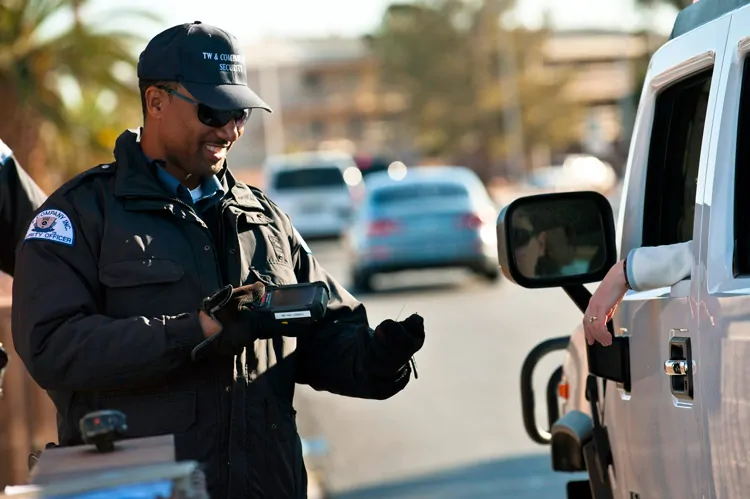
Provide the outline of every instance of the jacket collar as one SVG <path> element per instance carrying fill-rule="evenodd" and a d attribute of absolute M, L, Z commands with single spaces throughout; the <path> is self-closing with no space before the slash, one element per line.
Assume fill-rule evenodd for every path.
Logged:
<path fill-rule="evenodd" d="M 117 166 L 115 177 L 114 196 L 119 197 L 157 197 L 165 199 L 172 199 L 172 195 L 168 193 L 153 171 L 153 165 L 148 162 L 140 147 L 141 128 L 125 130 L 115 142 L 114 155 Z M 226 161 L 224 167 L 217 177 L 228 197 L 227 201 L 233 201 L 242 207 L 263 210 L 262 205 L 248 186 L 237 182 L 229 170 Z"/>

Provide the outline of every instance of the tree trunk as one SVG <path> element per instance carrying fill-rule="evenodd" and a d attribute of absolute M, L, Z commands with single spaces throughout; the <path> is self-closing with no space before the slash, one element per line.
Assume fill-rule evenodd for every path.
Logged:
<path fill-rule="evenodd" d="M 0 92 L 5 103 L 16 103 L 0 107 L 0 139 L 10 147 L 19 163 L 46 193 L 50 193 L 52 187 L 50 183 L 51 179 L 46 163 L 47 157 L 45 144 L 41 135 L 42 119 L 32 110 L 19 105 L 15 90 L 8 82 L 0 82 Z"/>

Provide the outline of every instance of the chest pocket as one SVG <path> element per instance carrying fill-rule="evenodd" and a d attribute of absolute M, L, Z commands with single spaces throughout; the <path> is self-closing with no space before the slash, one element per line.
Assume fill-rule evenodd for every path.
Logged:
<path fill-rule="evenodd" d="M 289 239 L 271 218 L 261 212 L 248 212 L 242 214 L 238 220 L 238 231 L 243 257 L 243 265 L 247 273 L 243 280 L 245 284 L 259 280 L 267 284 L 279 285 L 284 284 L 293 284 L 297 282 L 294 272 Z"/>
<path fill-rule="evenodd" d="M 175 314 L 184 312 L 186 305 L 184 279 L 184 268 L 179 262 L 168 259 L 152 258 L 141 258 L 117 261 L 105 264 L 99 270 L 99 280 L 105 287 L 105 309 L 107 314 L 116 317 L 128 317 L 134 315 L 154 315 Z"/>

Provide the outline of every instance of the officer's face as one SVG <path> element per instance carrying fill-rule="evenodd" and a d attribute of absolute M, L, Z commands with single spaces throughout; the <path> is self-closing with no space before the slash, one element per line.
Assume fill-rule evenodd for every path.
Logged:
<path fill-rule="evenodd" d="M 184 174 L 196 177 L 209 176 L 219 172 L 222 168 L 228 151 L 244 131 L 244 126 L 237 128 L 235 120 L 230 120 L 224 127 L 216 128 L 205 125 L 199 120 L 197 112 L 197 105 L 180 98 L 173 97 L 166 102 L 160 136 L 164 146 L 167 162 L 182 170 Z M 195 99 L 184 87 L 178 86 L 176 91 L 191 99 Z"/>

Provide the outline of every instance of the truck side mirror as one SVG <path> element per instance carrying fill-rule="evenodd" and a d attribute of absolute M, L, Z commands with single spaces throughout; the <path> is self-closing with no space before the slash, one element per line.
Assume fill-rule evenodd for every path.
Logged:
<path fill-rule="evenodd" d="M 498 216 L 497 225 L 498 255 L 501 268 L 506 277 L 520 286 L 528 288 L 540 288 L 563 287 L 601 281 L 616 261 L 615 230 L 612 209 L 608 200 L 598 192 L 582 191 L 536 195 L 518 198 L 505 207 Z"/>

